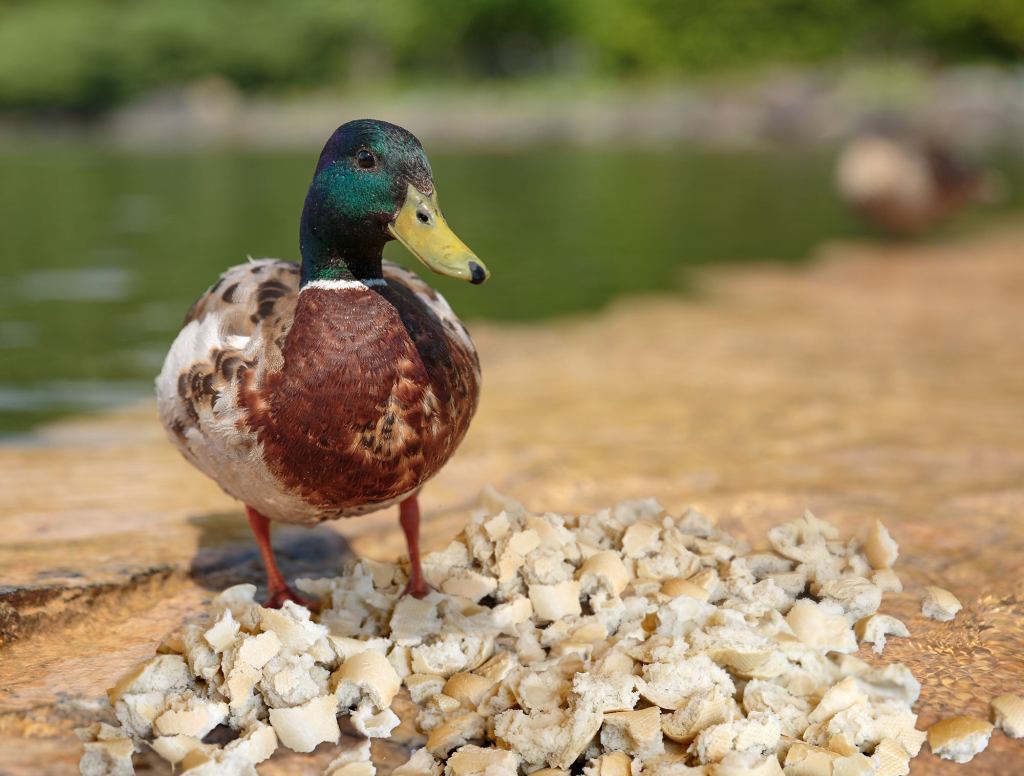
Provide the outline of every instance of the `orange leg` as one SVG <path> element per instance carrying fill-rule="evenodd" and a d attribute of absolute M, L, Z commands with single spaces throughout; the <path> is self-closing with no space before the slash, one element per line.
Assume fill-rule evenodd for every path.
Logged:
<path fill-rule="evenodd" d="M 417 598 L 421 599 L 428 594 L 429 589 L 423 576 L 420 559 L 419 542 L 419 535 L 420 513 L 417 496 L 413 495 L 400 503 L 400 522 L 406 538 L 410 561 L 410 576 L 405 592 Z"/>
<path fill-rule="evenodd" d="M 311 609 L 317 608 L 316 602 L 306 598 L 293 591 L 288 585 L 277 565 L 270 539 L 270 524 L 268 519 L 247 504 L 246 509 L 251 529 L 256 539 L 267 574 L 268 598 L 264 605 L 268 608 L 280 608 L 285 601 L 289 600 Z"/>

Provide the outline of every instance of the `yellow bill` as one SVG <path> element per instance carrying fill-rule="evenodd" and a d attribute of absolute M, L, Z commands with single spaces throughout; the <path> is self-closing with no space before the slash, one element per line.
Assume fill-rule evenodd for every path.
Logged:
<path fill-rule="evenodd" d="M 396 218 L 388 227 L 391 234 L 431 270 L 440 274 L 478 284 L 483 283 L 489 276 L 489 272 L 481 260 L 457 237 L 444 220 L 437 203 L 436 192 L 428 197 L 409 184 L 405 201 Z"/>

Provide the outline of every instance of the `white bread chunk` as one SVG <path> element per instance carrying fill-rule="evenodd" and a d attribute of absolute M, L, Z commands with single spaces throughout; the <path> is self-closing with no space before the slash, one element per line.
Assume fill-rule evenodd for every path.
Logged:
<path fill-rule="evenodd" d="M 204 633 L 204 637 L 211 647 L 217 653 L 221 653 L 234 644 L 239 632 L 239 624 L 234 618 L 230 609 L 225 609 L 216 623 Z"/>
<path fill-rule="evenodd" d="M 154 720 L 153 727 L 159 734 L 164 736 L 185 735 L 201 739 L 228 717 L 228 704 L 194 696 L 186 699 L 178 699 L 172 702 L 164 712 Z"/>
<path fill-rule="evenodd" d="M 107 693 L 109 701 L 114 707 L 114 711 L 126 734 L 142 738 L 150 737 L 155 719 L 162 714 L 172 699 L 190 691 L 195 684 L 189 666 L 180 654 L 163 654 L 150 659 L 138 665 L 122 677 Z"/>
<path fill-rule="evenodd" d="M 502 651 L 494 655 L 472 672 L 490 680 L 495 683 L 504 681 L 511 671 L 518 665 L 518 661 L 510 652 Z"/>
<path fill-rule="evenodd" d="M 498 714 L 494 719 L 494 737 L 499 746 L 510 749 L 520 755 L 524 764 L 537 766 L 552 765 L 558 758 L 563 746 L 564 733 L 563 729 L 566 722 L 566 713 L 562 710 L 533 712 L 529 715 L 517 708 Z"/>
<path fill-rule="evenodd" d="M 209 746 L 196 749 L 189 753 L 180 763 L 182 771 L 190 776 L 259 776 L 252 763 L 239 755 Z"/>
<path fill-rule="evenodd" d="M 877 654 L 882 654 L 886 643 L 886 636 L 909 637 L 910 633 L 906 625 L 898 619 L 889 615 L 881 614 L 873 614 L 861 620 L 856 624 L 855 631 L 861 643 L 873 643 L 873 651 Z"/>
<path fill-rule="evenodd" d="M 661 584 L 660 592 L 665 595 L 670 597 L 687 596 L 702 601 L 707 601 L 709 597 L 709 593 L 708 589 L 696 583 L 689 579 L 675 577 L 664 580 Z"/>
<path fill-rule="evenodd" d="M 337 697 L 332 694 L 317 697 L 299 706 L 288 708 L 274 708 L 269 710 L 269 720 L 281 744 L 296 752 L 310 752 L 319 744 L 326 741 L 336 743 L 341 735 L 336 716 L 338 705 Z"/>
<path fill-rule="evenodd" d="M 325 626 L 311 621 L 309 610 L 290 601 L 286 601 L 279 609 L 261 609 L 259 613 L 260 619 L 260 629 L 265 632 L 274 632 L 279 639 L 284 650 L 297 653 L 307 650 L 321 638 L 326 638 L 328 630 Z"/>
<path fill-rule="evenodd" d="M 369 701 L 380 711 L 390 706 L 401 685 L 401 680 L 394 668 L 385 656 L 375 651 L 368 650 L 355 655 L 345 661 L 339 669 L 332 674 L 330 681 L 331 688 L 338 698 L 340 707 L 345 708 L 354 706 L 365 700 Z"/>
<path fill-rule="evenodd" d="M 508 600 L 495 606 L 491 611 L 491 617 L 494 625 L 502 634 L 511 635 L 516 633 L 517 626 L 528 621 L 533 616 L 533 607 L 530 599 L 521 595 L 514 595 Z"/>
<path fill-rule="evenodd" d="M 428 584 L 433 588 L 440 588 L 444 581 L 457 569 L 468 568 L 471 564 L 468 549 L 464 543 L 456 540 L 452 542 L 443 550 L 426 554 L 422 559 L 422 570 Z"/>
<path fill-rule="evenodd" d="M 871 759 L 875 769 L 875 776 L 907 776 L 910 772 L 910 755 L 902 745 L 890 738 L 883 738 L 874 749 Z"/>
<path fill-rule="evenodd" d="M 878 776 L 876 767 L 872 759 L 860 753 L 853 753 L 836 758 L 832 763 L 832 776 Z"/>
<path fill-rule="evenodd" d="M 891 569 L 881 569 L 874 572 L 871 576 L 871 581 L 884 592 L 888 592 L 899 593 L 903 591 L 903 585 L 901 580 L 897 574 Z"/>
<path fill-rule="evenodd" d="M 743 706 L 747 713 L 762 711 L 773 713 L 779 719 L 781 734 L 798 739 L 809 724 L 810 703 L 805 697 L 790 692 L 785 686 L 764 680 L 752 680 L 747 683 L 743 692 Z"/>
<path fill-rule="evenodd" d="M 360 733 L 368 738 L 387 738 L 400 723 L 399 717 L 389 708 L 379 710 L 370 700 L 365 700 L 358 705 L 351 715 L 351 720 L 354 728 Z"/>
<path fill-rule="evenodd" d="M 962 609 L 962 605 L 955 595 L 947 590 L 936 586 L 927 586 L 922 600 L 921 611 L 928 618 L 939 621 L 952 621 L 957 613 Z"/>
<path fill-rule="evenodd" d="M 580 581 L 568 580 L 557 584 L 551 585 L 533 584 L 529 586 L 529 598 L 533 608 L 535 619 L 539 622 L 553 622 L 567 616 L 577 616 L 581 615 L 580 592 Z"/>
<path fill-rule="evenodd" d="M 411 660 L 411 652 L 409 647 L 398 645 L 394 645 L 386 654 L 387 659 L 395 671 L 398 676 L 402 679 L 412 673 Z"/>
<path fill-rule="evenodd" d="M 808 716 L 809 722 L 813 723 L 825 721 L 832 717 L 837 713 L 854 705 L 863 705 L 867 703 L 868 697 L 853 676 L 844 679 L 826 690 L 817 705 Z"/>
<path fill-rule="evenodd" d="M 519 758 L 514 752 L 500 749 L 484 748 L 473 745 L 466 745 L 461 747 L 450 756 L 445 767 L 445 776 L 518 776 Z"/>
<path fill-rule="evenodd" d="M 735 692 L 735 686 L 727 672 L 717 665 L 705 653 L 669 663 L 663 662 L 651 663 L 643 667 L 638 683 L 640 695 L 652 703 L 664 709 L 675 710 L 684 704 L 688 698 L 698 691 L 716 686 L 722 688 L 724 692 L 731 695 Z"/>
<path fill-rule="evenodd" d="M 868 694 L 873 700 L 896 700 L 909 707 L 917 701 L 920 694 L 921 685 L 906 666 L 901 664 L 890 664 L 879 668 L 875 668 L 858 674 L 857 679 Z"/>
<path fill-rule="evenodd" d="M 610 595 L 618 597 L 625 589 L 629 581 L 629 572 L 618 553 L 610 550 L 597 552 L 589 557 L 582 565 L 577 574 L 583 593 L 590 593 L 603 588 Z"/>
<path fill-rule="evenodd" d="M 377 560 L 369 558 L 361 558 L 359 562 L 369 573 L 372 579 L 374 588 L 379 589 L 386 589 L 398 584 L 401 577 L 404 578 L 402 574 L 400 565 L 394 562 Z"/>
<path fill-rule="evenodd" d="M 130 738 L 113 738 L 105 740 L 88 741 L 83 743 L 83 754 L 79 763 L 81 776 L 134 776 L 135 772 L 132 760 L 134 745 Z"/>
<path fill-rule="evenodd" d="M 685 704 L 671 714 L 662 717 L 662 726 L 665 737 L 682 744 L 689 744 L 703 730 L 714 725 L 731 722 L 741 716 L 741 712 L 730 694 L 723 688 L 717 685 L 712 685 L 698 690 L 686 700 Z"/>
<path fill-rule="evenodd" d="M 800 742 L 795 742 L 788 750 L 783 763 L 784 776 L 832 776 L 833 763 L 842 756 L 825 748 L 813 746 Z"/>
<path fill-rule="evenodd" d="M 750 751 L 758 755 L 774 752 L 780 741 L 781 732 L 778 720 L 769 712 L 755 712 L 751 717 L 709 726 L 699 732 L 691 745 L 689 750 L 701 764 L 709 764 L 719 762 L 731 751 Z"/>
<path fill-rule="evenodd" d="M 656 705 L 644 709 L 606 714 L 600 735 L 601 744 L 607 749 L 622 751 L 641 760 L 653 759 L 664 752 L 660 710 Z"/>
<path fill-rule="evenodd" d="M 300 653 L 286 652 L 273 658 L 264 666 L 258 688 L 268 706 L 281 707 L 300 705 L 318 696 L 328 692 L 330 673 L 307 652 Z"/>
<path fill-rule="evenodd" d="M 604 717 L 602 712 L 585 707 L 573 709 L 564 728 L 564 744 L 554 759 L 553 766 L 564 769 L 569 769 L 591 744 L 601 728 Z"/>
<path fill-rule="evenodd" d="M 817 586 L 819 596 L 824 600 L 832 600 L 839 604 L 851 620 L 858 620 L 875 613 L 881 604 L 882 590 L 867 580 L 856 576 L 851 576 L 826 581 Z"/>
<path fill-rule="evenodd" d="M 371 760 L 370 739 L 365 739 L 359 743 L 340 752 L 324 769 L 323 776 L 375 776 L 376 770 Z"/>
<path fill-rule="evenodd" d="M 587 708 L 600 712 L 630 711 L 635 707 L 639 699 L 639 692 L 636 688 L 636 677 L 629 673 L 602 674 L 578 673 L 573 676 L 572 685 L 573 704 L 577 708 Z"/>
<path fill-rule="evenodd" d="M 151 748 L 162 758 L 173 765 L 179 763 L 193 750 L 204 746 L 201 740 L 192 736 L 182 735 L 175 735 L 171 736 L 157 736 L 150 744 Z"/>
<path fill-rule="evenodd" d="M 440 632 L 442 623 L 437 611 L 439 597 L 435 592 L 420 600 L 410 595 L 402 597 L 394 607 L 389 624 L 391 637 L 398 645 L 411 646 L 419 645 L 430 636 Z"/>
<path fill-rule="evenodd" d="M 468 569 L 458 569 L 445 579 L 440 588 L 445 594 L 465 598 L 476 603 L 486 596 L 491 595 L 497 588 L 497 580 L 493 578 Z"/>
<path fill-rule="evenodd" d="M 246 730 L 240 736 L 225 747 L 225 751 L 239 755 L 252 764 L 258 764 L 271 757 L 278 747 L 278 740 L 273 728 L 268 724 L 261 722 L 256 722 Z"/>
<path fill-rule="evenodd" d="M 1013 738 L 1024 738 L 1024 698 L 1019 695 L 1005 694 L 997 697 L 990 702 L 993 720 L 996 726 L 1003 730 L 1005 734 Z"/>
<path fill-rule="evenodd" d="M 969 762 L 976 755 L 986 748 L 994 728 L 992 724 L 979 718 L 965 717 L 953 717 L 936 722 L 927 731 L 929 745 L 933 753 L 942 758 L 961 763 Z"/>
<path fill-rule="evenodd" d="M 240 584 L 228 588 L 217 595 L 210 604 L 212 612 L 219 613 L 226 609 L 231 611 L 233 619 L 237 621 L 242 629 L 248 632 L 252 632 L 258 630 L 260 606 L 255 602 L 256 586 L 252 584 Z"/>
<path fill-rule="evenodd" d="M 444 694 L 458 700 L 464 708 L 475 709 L 481 702 L 486 694 L 495 685 L 495 681 L 475 673 L 459 672 L 451 676 L 445 683 L 443 689 Z"/>
<path fill-rule="evenodd" d="M 447 756 L 449 752 L 468 743 L 469 741 L 483 739 L 485 728 L 484 717 L 474 712 L 464 712 L 454 716 L 450 717 L 429 732 L 425 748 L 434 756 L 440 758 Z"/>
<path fill-rule="evenodd" d="M 609 751 L 590 761 L 584 768 L 583 772 L 584 776 L 632 776 L 633 759 L 623 751 Z"/>
<path fill-rule="evenodd" d="M 193 686 L 193 681 L 184 657 L 176 654 L 162 654 L 140 663 L 122 677 L 106 694 L 112 705 L 126 695 L 156 692 L 166 694 L 176 690 L 183 690 Z"/>
<path fill-rule="evenodd" d="M 851 653 L 857 651 L 857 642 L 850 622 L 839 605 L 830 601 L 815 602 L 809 599 L 798 599 L 785 617 L 786 621 L 796 637 L 805 644 L 818 650 Z"/>
<path fill-rule="evenodd" d="M 712 766 L 709 776 L 783 776 L 783 771 L 777 758 L 773 755 L 762 756 L 752 752 L 730 752 L 724 756 L 721 761 Z"/>
<path fill-rule="evenodd" d="M 392 770 L 392 776 L 440 776 L 442 766 L 430 753 L 426 748 L 419 748 L 413 752 L 408 761 Z"/>
<path fill-rule="evenodd" d="M 420 644 L 410 649 L 410 661 L 412 672 L 434 674 L 448 677 L 459 671 L 471 671 L 484 663 L 493 653 L 494 639 L 490 637 L 473 636 L 446 635 L 426 644 Z"/>
<path fill-rule="evenodd" d="M 344 661 L 357 654 L 370 650 L 379 652 L 383 655 L 387 655 L 392 644 L 390 639 L 380 637 L 376 638 L 355 638 L 328 634 L 328 640 L 338 659 Z"/>
<path fill-rule="evenodd" d="M 273 658 L 279 654 L 282 648 L 282 642 L 273 630 L 244 638 L 237 650 L 237 661 L 241 661 L 255 669 L 261 669 Z"/>
<path fill-rule="evenodd" d="M 876 520 L 869 531 L 862 548 L 865 556 L 872 568 L 877 570 L 890 569 L 898 558 L 899 551 L 897 543 L 893 540 L 887 529 L 880 521 Z"/>
<path fill-rule="evenodd" d="M 661 546 L 660 534 L 661 530 L 660 524 L 647 522 L 637 522 L 627 528 L 622 538 L 622 552 L 628 558 L 638 558 L 656 552 Z"/>

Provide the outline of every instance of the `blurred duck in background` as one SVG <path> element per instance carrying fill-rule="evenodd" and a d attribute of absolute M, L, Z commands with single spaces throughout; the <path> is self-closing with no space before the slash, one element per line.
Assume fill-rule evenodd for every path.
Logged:
<path fill-rule="evenodd" d="M 883 122 L 859 133 L 842 148 L 837 162 L 836 183 L 840 197 L 873 227 L 897 236 L 916 236 L 942 223 L 966 206 L 976 203 L 989 203 L 999 199 L 1002 186 L 997 176 L 968 161 L 949 144 L 888 122 Z"/>

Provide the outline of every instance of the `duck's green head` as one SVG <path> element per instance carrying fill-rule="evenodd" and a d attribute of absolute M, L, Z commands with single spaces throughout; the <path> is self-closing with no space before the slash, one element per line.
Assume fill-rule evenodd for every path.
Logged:
<path fill-rule="evenodd" d="M 388 240 L 397 239 L 433 271 L 477 284 L 485 281 L 489 275 L 484 263 L 450 230 L 440 212 L 429 163 L 418 139 L 402 127 L 378 120 L 356 120 L 340 126 L 327 142 L 321 154 L 305 201 L 300 228 L 300 241 L 303 260 L 303 281 L 381 278 L 382 249 Z"/>

